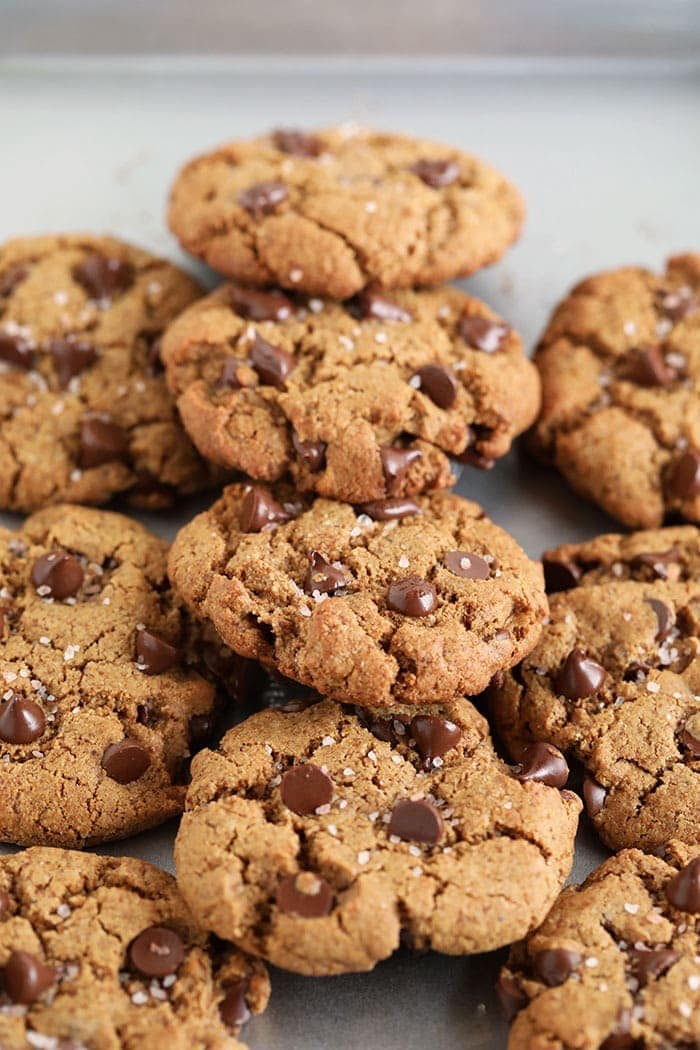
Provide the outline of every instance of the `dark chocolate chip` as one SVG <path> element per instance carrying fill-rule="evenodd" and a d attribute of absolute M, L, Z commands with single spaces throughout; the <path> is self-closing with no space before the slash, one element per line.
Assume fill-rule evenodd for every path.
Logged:
<path fill-rule="evenodd" d="M 289 193 L 285 184 L 279 181 L 267 181 L 254 184 L 247 188 L 239 194 L 238 200 L 242 207 L 257 220 L 275 211 L 278 206 L 288 198 Z"/>
<path fill-rule="evenodd" d="M 658 949 L 633 949 L 629 951 L 629 956 L 632 973 L 642 987 L 646 986 L 650 981 L 660 979 L 681 957 L 679 953 L 671 949 L 662 948 Z"/>
<path fill-rule="evenodd" d="M 13 696 L 0 704 L 0 739 L 8 743 L 17 745 L 31 743 L 43 735 L 46 725 L 45 715 L 41 707 L 31 699 L 17 696 Z"/>
<path fill-rule="evenodd" d="M 406 730 L 405 723 L 398 719 L 394 718 L 386 718 L 375 716 L 365 716 L 365 720 L 366 727 L 377 739 L 394 744 L 398 742 L 398 740 L 406 738 Z"/>
<path fill-rule="evenodd" d="M 591 658 L 581 648 L 574 648 L 566 658 L 562 666 L 554 677 L 554 684 L 558 693 L 571 700 L 581 699 L 592 695 L 600 689 L 607 677 L 607 673 L 601 665 Z"/>
<path fill-rule="evenodd" d="M 256 485 L 249 488 L 242 501 L 239 516 L 240 530 L 247 533 L 257 533 L 275 524 L 286 522 L 292 519 L 293 514 L 275 500 L 269 490 L 261 486 Z"/>
<path fill-rule="evenodd" d="M 655 576 L 660 579 L 668 579 L 669 575 L 668 568 L 670 565 L 677 564 L 680 560 L 680 554 L 676 548 L 670 548 L 666 551 L 662 552 L 643 552 L 634 556 L 631 562 L 632 568 L 650 568 Z"/>
<path fill-rule="evenodd" d="M 105 256 L 99 253 L 91 253 L 73 268 L 73 277 L 83 288 L 92 300 L 111 300 L 115 295 L 125 292 L 133 285 L 135 278 L 135 270 L 132 264 L 117 258 Z"/>
<path fill-rule="evenodd" d="M 700 856 L 695 858 L 675 875 L 667 884 L 665 889 L 666 897 L 673 906 L 681 911 L 695 914 L 700 913 Z"/>
<path fill-rule="evenodd" d="M 448 409 L 455 403 L 459 389 L 459 382 L 453 370 L 448 366 L 437 364 L 429 364 L 420 368 L 416 374 L 420 382 L 420 390 L 439 408 Z"/>
<path fill-rule="evenodd" d="M 236 1032 L 250 1019 L 251 1013 L 246 1000 L 246 995 L 249 985 L 248 980 L 242 979 L 234 983 L 226 986 L 224 996 L 219 1005 L 219 1011 L 222 1022 L 232 1031 Z"/>
<path fill-rule="evenodd" d="M 347 309 L 355 316 L 361 319 L 368 319 L 383 322 L 400 322 L 407 323 L 413 320 L 412 314 L 387 297 L 382 290 L 370 286 L 364 289 L 357 297 L 346 304 Z"/>
<path fill-rule="evenodd" d="M 599 814 L 604 807 L 607 795 L 607 789 L 592 777 L 586 774 L 583 781 L 583 795 L 586 811 L 589 817 L 593 818 Z"/>
<path fill-rule="evenodd" d="M 330 776 L 312 763 L 305 763 L 291 767 L 283 776 L 280 787 L 281 799 L 286 807 L 301 816 L 313 814 L 318 807 L 330 803 L 333 796 L 333 782 Z"/>
<path fill-rule="evenodd" d="M 260 322 L 267 321 L 283 322 L 289 318 L 293 311 L 292 301 L 282 292 L 278 290 L 260 290 L 248 288 L 235 284 L 229 284 L 226 290 L 232 307 L 241 316 L 247 319 Z"/>
<path fill-rule="evenodd" d="M 490 565 L 484 558 L 469 552 L 455 550 L 447 552 L 443 558 L 443 563 L 448 570 L 455 575 L 472 580 L 487 580 L 491 574 Z"/>
<path fill-rule="evenodd" d="M 676 369 L 668 365 L 661 349 L 657 344 L 633 351 L 624 373 L 627 378 L 634 383 L 646 387 L 665 387 L 674 382 L 679 376 Z"/>
<path fill-rule="evenodd" d="M 343 569 L 331 563 L 318 551 L 312 551 L 309 555 L 309 566 L 304 583 L 304 589 L 307 594 L 334 594 L 344 589 L 347 585 L 347 580 Z"/>
<path fill-rule="evenodd" d="M 36 956 L 25 951 L 14 950 L 10 954 L 4 969 L 4 982 L 5 990 L 11 1001 L 16 1004 L 31 1005 L 49 990 L 56 982 L 56 971 Z"/>
<path fill-rule="evenodd" d="M 457 746 L 461 738 L 461 730 L 455 723 L 445 717 L 420 715 L 414 717 L 410 724 L 410 734 L 427 770 L 433 766 L 435 759 L 442 759 L 447 752 Z"/>
<path fill-rule="evenodd" d="M 667 491 L 671 497 L 680 501 L 692 498 L 700 494 L 700 451 L 690 449 L 685 452 L 672 464 L 667 483 Z"/>
<path fill-rule="evenodd" d="M 544 571 L 546 589 L 548 593 L 556 593 L 568 590 L 577 586 L 582 576 L 582 570 L 577 564 L 571 561 L 561 561 L 544 558 L 542 563 Z"/>
<path fill-rule="evenodd" d="M 136 972 L 149 979 L 166 977 L 177 972 L 185 956 L 185 948 L 181 937 L 173 930 L 165 926 L 154 925 L 144 930 L 134 938 L 128 949 L 128 957 L 130 965 Z"/>
<path fill-rule="evenodd" d="M 675 624 L 675 613 L 667 604 L 660 600 L 655 598 L 648 598 L 644 600 L 652 609 L 656 616 L 658 627 L 655 637 L 655 641 L 662 644 L 670 635 Z"/>
<path fill-rule="evenodd" d="M 239 372 L 244 363 L 239 359 L 232 356 L 227 356 L 224 361 L 216 386 L 218 390 L 227 389 L 241 389 L 241 383 L 239 380 Z"/>
<path fill-rule="evenodd" d="M 60 600 L 77 595 L 84 580 L 84 571 L 78 559 L 64 551 L 55 550 L 41 556 L 34 562 L 31 572 L 31 580 L 38 592 L 41 588 L 42 596 L 50 597 Z"/>
<path fill-rule="evenodd" d="M 482 470 L 487 471 L 492 469 L 496 462 L 495 458 L 486 456 L 481 454 L 474 447 L 468 447 L 465 451 L 454 457 L 456 462 Z"/>
<path fill-rule="evenodd" d="M 0 298 L 5 298 L 11 295 L 28 276 L 31 268 L 28 263 L 20 263 L 10 266 L 0 277 Z"/>
<path fill-rule="evenodd" d="M 281 881 L 277 889 L 276 902 L 279 909 L 284 913 L 311 919 L 324 917 L 329 914 L 333 907 L 334 895 L 332 888 L 324 878 L 311 872 L 304 872 L 285 876 Z"/>
<path fill-rule="evenodd" d="M 96 360 L 96 351 L 93 345 L 80 339 L 67 337 L 52 339 L 45 345 L 45 349 L 52 355 L 57 378 L 60 386 L 65 389 L 72 379 L 81 373 Z"/>
<path fill-rule="evenodd" d="M 322 144 L 316 136 L 294 128 L 281 128 L 273 131 L 272 136 L 275 147 L 282 152 L 295 156 L 311 158 L 319 156 L 322 151 Z"/>
<path fill-rule="evenodd" d="M 34 352 L 35 348 L 34 343 L 23 336 L 0 330 L 0 360 L 14 366 L 29 370 L 33 367 L 35 358 Z"/>
<path fill-rule="evenodd" d="M 250 353 L 251 363 L 262 384 L 278 387 L 283 387 L 288 376 L 296 366 L 295 358 L 283 349 L 274 346 L 256 333 Z"/>
<path fill-rule="evenodd" d="M 433 584 L 417 576 L 411 576 L 394 581 L 389 587 L 387 593 L 387 604 L 389 609 L 402 615 L 413 617 L 420 617 L 428 615 L 435 610 L 437 603 L 437 594 Z"/>
<path fill-rule="evenodd" d="M 126 459 L 129 448 L 129 435 L 122 427 L 105 418 L 91 416 L 83 419 L 80 428 L 80 452 L 79 461 L 82 468 L 87 469 L 99 466 L 107 463 Z"/>
<path fill-rule="evenodd" d="M 688 749 L 694 757 L 700 757 L 700 714 L 694 714 L 687 719 L 680 733 L 680 741 L 683 746 Z"/>
<path fill-rule="evenodd" d="M 537 952 L 534 956 L 532 961 L 534 974 L 538 979 L 551 988 L 561 985 L 573 974 L 583 961 L 581 954 L 575 950 L 563 949 L 547 949 Z"/>
<path fill-rule="evenodd" d="M 439 160 L 421 159 L 412 165 L 410 169 L 419 179 L 432 188 L 439 188 L 451 185 L 460 178 L 460 167 L 457 162 L 450 160 Z"/>
<path fill-rule="evenodd" d="M 360 512 L 365 514 L 374 520 L 380 521 L 393 520 L 420 513 L 420 507 L 411 499 L 398 497 L 368 502 L 360 506 Z"/>
<path fill-rule="evenodd" d="M 514 1018 L 527 1004 L 529 1000 L 527 995 L 521 988 L 516 978 L 505 970 L 501 970 L 495 988 L 506 1020 L 510 1023 Z"/>
<path fill-rule="evenodd" d="M 425 800 L 417 800 L 405 799 L 396 803 L 392 811 L 390 820 L 388 824 L 388 834 L 397 836 L 403 840 L 434 844 L 441 840 L 444 834 L 444 826 L 442 818 L 437 808 Z"/>
<path fill-rule="evenodd" d="M 296 453 L 310 472 L 311 473 L 317 473 L 325 468 L 326 460 L 326 443 L 319 440 L 312 440 L 302 441 L 299 437 L 296 432 L 292 432 L 292 443 Z"/>
<path fill-rule="evenodd" d="M 528 746 L 523 750 L 522 760 L 514 770 L 514 774 L 519 781 L 535 781 L 552 787 L 563 788 L 568 780 L 569 768 L 563 754 L 551 744 L 538 742 Z"/>
<path fill-rule="evenodd" d="M 139 669 L 149 675 L 161 674 L 169 670 L 181 660 L 181 651 L 177 648 L 156 634 L 146 629 L 139 629 L 136 634 L 135 651 L 136 663 Z"/>
<path fill-rule="evenodd" d="M 498 321 L 482 316 L 470 316 L 464 315 L 458 323 L 458 334 L 464 341 L 469 346 L 487 353 L 492 353 L 500 350 L 511 330 L 510 326 L 504 322 Z"/>
<path fill-rule="evenodd" d="M 668 292 L 661 299 L 661 307 L 667 317 L 675 323 L 700 310 L 700 299 L 691 288 L 684 286 L 676 290 Z"/>
<path fill-rule="evenodd" d="M 406 449 L 383 445 L 380 449 L 380 455 L 388 493 L 391 495 L 398 486 L 412 463 L 422 458 L 422 451 L 410 447 Z"/>
<path fill-rule="evenodd" d="M 214 734 L 218 720 L 215 711 L 210 711 L 205 713 L 197 714 L 190 717 L 188 724 L 188 741 L 191 751 L 195 752 L 207 745 L 211 740 Z"/>
<path fill-rule="evenodd" d="M 151 764 L 151 756 L 147 749 L 137 740 L 130 738 L 125 738 L 120 741 L 109 745 L 105 748 L 101 762 L 102 768 L 110 778 L 123 785 L 131 783 L 137 780 L 147 771 Z"/>

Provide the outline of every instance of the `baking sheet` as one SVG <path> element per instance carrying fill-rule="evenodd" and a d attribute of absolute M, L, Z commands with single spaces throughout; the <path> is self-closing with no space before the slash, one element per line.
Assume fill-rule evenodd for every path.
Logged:
<path fill-rule="evenodd" d="M 180 254 L 163 221 L 165 194 L 176 169 L 189 155 L 225 139 L 280 125 L 310 126 L 353 120 L 443 140 L 479 153 L 503 168 L 522 188 L 530 208 L 524 238 L 502 263 L 463 284 L 507 317 L 531 346 L 554 304 L 576 279 L 599 268 L 632 262 L 658 267 L 667 254 L 700 246 L 697 182 L 700 171 L 700 64 L 496 60 L 150 59 L 15 59 L 0 61 L 0 124 L 3 160 L 0 169 L 0 237 L 72 229 L 112 232 L 201 272 Z M 504 951 L 467 960 L 429 954 L 417 957 L 402 951 L 371 974 L 313 980 L 273 970 L 273 996 L 267 1013 L 251 1022 L 244 1036 L 252 1050 L 368 1050 L 421 1050 L 431 1045 L 447 1050 L 498 1050 L 507 1036 L 492 987 Z M 613 521 L 572 494 L 558 478 L 515 451 L 488 474 L 465 469 L 457 491 L 478 501 L 536 557 L 550 544 L 581 540 L 615 527 Z M 172 870 L 173 824 L 108 848 L 108 852 L 142 857 Z M 574 876 L 580 878 L 605 855 L 584 824 L 580 832 Z M 134 515 L 168 538 L 199 508 L 193 500 L 173 516 Z M 1 522 L 15 525 L 19 519 L 0 515 Z"/>

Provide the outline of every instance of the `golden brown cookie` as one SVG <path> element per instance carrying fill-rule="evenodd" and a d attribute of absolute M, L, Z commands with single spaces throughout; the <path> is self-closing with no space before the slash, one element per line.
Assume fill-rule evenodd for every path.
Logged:
<path fill-rule="evenodd" d="M 593 276 L 579 284 L 555 311 L 535 356 L 543 383 L 543 409 L 532 438 L 537 454 L 557 467 L 576 490 L 593 500 L 628 527 L 659 527 L 668 514 L 700 522 L 700 254 L 688 254 L 669 259 L 666 271 L 658 276 L 643 269 L 630 267 Z"/>
<path fill-rule="evenodd" d="M 74 234 L 16 239 L 0 247 L 0 508 L 26 512 L 60 501 L 100 504 L 121 493 L 140 506 L 169 505 L 178 494 L 193 492 L 212 483 L 213 473 L 198 456 L 182 428 L 158 358 L 158 340 L 165 326 L 198 296 L 200 289 L 188 276 L 174 266 L 113 238 Z"/>
<path fill-rule="evenodd" d="M 297 488 L 353 502 L 414 493 L 451 484 L 450 456 L 476 466 L 489 466 L 509 449 L 513 438 L 533 422 L 539 407 L 539 373 L 523 353 L 519 336 L 484 304 L 451 287 L 415 292 L 366 292 L 347 304 L 226 284 L 185 311 L 164 335 L 162 350 L 168 380 L 187 431 L 203 456 L 221 466 L 242 471 L 258 481 L 274 481 L 290 473 Z"/>
<path fill-rule="evenodd" d="M 99 857 L 66 850 L 34 848 L 0 860 L 0 1045 L 6 1050 L 95 1050 L 101 1048 L 142 1047 L 147 1050 L 166 1044 L 174 1050 L 245 1050 L 235 1036 L 251 1014 L 264 1010 L 269 997 L 269 980 L 263 964 L 219 943 L 199 929 L 179 893 L 174 878 L 151 865 L 135 859 Z"/>
<path fill-rule="evenodd" d="M 469 274 L 497 260 L 519 233 L 525 207 L 516 189 L 498 172 L 473 156 L 450 147 L 408 137 L 346 125 L 309 134 L 283 130 L 249 140 L 231 142 L 192 160 L 181 170 L 172 189 L 168 214 L 169 225 L 184 247 L 222 273 L 248 284 L 280 286 L 344 300 L 372 283 L 388 288 L 433 284 Z"/>
<path fill-rule="evenodd" d="M 529 560 L 520 547 L 475 504 L 445 492 L 412 499 L 390 499 L 354 508 L 350 504 L 300 497 L 286 486 L 266 487 L 237 484 L 226 488 L 221 499 L 179 532 L 170 555 L 170 578 L 197 617 L 210 621 L 230 648 L 337 700 L 377 707 L 394 703 L 432 703 L 482 691 L 497 670 L 511 666 L 535 646 L 547 608 L 540 565 Z"/>
<path fill-rule="evenodd" d="M 485 721 L 467 700 L 458 700 L 442 706 L 394 708 L 391 713 L 354 711 L 329 701 L 261 712 L 227 733 L 218 752 L 204 751 L 194 758 L 186 811 L 175 845 L 179 887 L 202 926 L 287 969 L 315 975 L 369 970 L 396 950 L 402 930 L 411 944 L 452 954 L 468 954 L 496 948 L 534 928 L 548 910 L 570 870 L 580 801 L 572 792 L 557 790 L 565 785 L 569 769 L 556 749 L 535 749 L 518 768 L 510 769 L 495 754 Z"/>
<path fill-rule="evenodd" d="M 514 1018 L 507 1050 L 659 1050 L 692 1050 L 700 1045 L 700 853 L 674 842 L 663 859 L 627 849 L 606 862 L 581 885 L 566 888 L 537 932 L 514 948 L 496 986 L 507 1014 Z"/>

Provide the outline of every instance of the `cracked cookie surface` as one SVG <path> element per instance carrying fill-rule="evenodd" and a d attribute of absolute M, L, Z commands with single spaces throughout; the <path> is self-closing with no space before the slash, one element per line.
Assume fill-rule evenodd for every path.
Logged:
<path fill-rule="evenodd" d="M 700 622 L 700 581 L 698 577 L 698 530 L 690 525 L 623 536 L 611 535 L 545 552 L 544 563 L 550 586 L 550 617 L 538 644 L 521 665 L 495 679 L 490 692 L 495 723 L 514 757 L 531 741 L 549 742 L 577 756 L 587 771 L 584 789 L 587 811 L 603 840 L 613 849 L 635 846 L 652 850 L 674 837 L 695 845 L 700 842 Z"/>
<path fill-rule="evenodd" d="M 451 287 L 417 292 L 366 293 L 350 304 L 224 285 L 186 311 L 165 333 L 161 350 L 167 377 L 188 433 L 203 456 L 225 468 L 241 470 L 256 480 L 274 481 L 290 473 L 297 488 L 348 501 L 363 501 L 445 487 L 452 482 L 449 456 L 484 467 L 508 451 L 514 437 L 531 425 L 539 407 L 539 378 L 516 333 L 481 302 Z M 399 477 L 387 472 L 384 460 L 397 452 L 408 459 Z"/>
<path fill-rule="evenodd" d="M 189 162 L 180 172 L 171 191 L 167 223 L 185 248 L 225 275 L 252 285 L 276 285 L 340 299 L 349 298 L 371 282 L 387 288 L 434 284 L 469 274 L 497 260 L 519 233 L 525 208 L 518 192 L 496 169 L 459 150 L 425 140 L 343 125 L 308 135 L 281 130 L 251 140 L 230 142 Z"/>
<path fill-rule="evenodd" d="M 465 699 L 445 705 L 384 711 L 351 711 L 329 701 L 265 710 L 228 732 L 218 751 L 203 751 L 193 760 L 193 777 L 175 849 L 179 886 L 202 926 L 283 967 L 309 975 L 369 970 L 397 949 L 402 929 L 411 944 L 456 955 L 481 952 L 509 942 L 541 921 L 570 871 L 580 801 L 575 794 L 550 786 L 552 769 L 511 770 L 494 752 L 486 722 Z M 562 786 L 569 771 L 558 754 L 553 778 Z"/>
<path fill-rule="evenodd" d="M 237 483 L 226 488 L 220 500 L 181 530 L 171 549 L 169 568 L 174 585 L 198 618 L 211 621 L 227 645 L 243 656 L 251 657 L 326 696 L 370 706 L 404 703 L 432 703 L 482 691 L 497 670 L 513 665 L 536 644 L 547 609 L 540 564 L 530 561 L 516 542 L 488 518 L 479 506 L 449 493 L 353 506 L 320 498 L 310 501 L 282 484 L 271 489 Z"/>
<path fill-rule="evenodd" d="M 632 1050 L 638 1046 L 653 1050 L 689 1050 L 700 1045 L 700 853 L 672 842 L 664 859 L 628 849 L 607 861 L 580 885 L 566 888 L 539 929 L 525 943 L 515 946 L 496 986 L 508 1016 L 514 1016 L 507 1050 Z"/>
<path fill-rule="evenodd" d="M 200 458 L 181 426 L 158 359 L 157 344 L 164 327 L 201 293 L 194 281 L 174 266 L 113 238 L 74 234 L 16 239 L 0 246 L 0 507 L 28 513 L 50 503 L 65 501 L 100 504 L 123 492 L 135 504 L 155 507 L 170 504 L 176 496 L 212 485 L 211 470 Z"/>
<path fill-rule="evenodd" d="M 264 1011 L 269 995 L 269 981 L 263 964 L 211 938 L 198 927 L 170 875 L 142 861 L 128 858 L 106 858 L 59 849 L 33 848 L 14 856 L 0 858 L 0 972 L 4 977 L 0 997 L 0 1042 L 5 1050 L 117 1050 L 128 1047 L 156 1048 L 164 1039 L 177 1050 L 245 1050 L 235 1035 L 251 1014 Z"/>
<path fill-rule="evenodd" d="M 0 685 L 0 840 L 23 844 L 80 845 L 125 837 L 179 814 L 184 804 L 184 769 L 190 752 L 213 728 L 217 710 L 215 685 L 201 674 L 206 651 L 199 631 L 170 587 L 166 573 L 167 544 L 130 519 L 108 512 L 73 506 L 56 506 L 37 513 L 17 532 L 0 529 Z"/>
<path fill-rule="evenodd" d="M 534 356 L 543 384 L 543 409 L 533 434 L 534 452 L 557 467 L 574 488 L 630 527 L 659 527 L 667 515 L 678 515 L 691 521 L 700 521 L 700 253 L 670 258 L 665 272 L 659 276 L 640 268 L 625 268 L 591 277 L 579 284 L 556 310 Z"/>

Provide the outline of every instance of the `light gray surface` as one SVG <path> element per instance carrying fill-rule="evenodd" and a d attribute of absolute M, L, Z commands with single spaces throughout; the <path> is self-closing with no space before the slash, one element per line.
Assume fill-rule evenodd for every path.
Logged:
<path fill-rule="evenodd" d="M 176 259 L 181 258 L 162 221 L 166 188 L 179 164 L 189 155 L 222 139 L 281 124 L 313 125 L 351 119 L 412 131 L 467 147 L 500 164 L 522 187 L 530 207 L 524 239 L 502 264 L 470 280 L 465 286 L 500 310 L 532 343 L 552 306 L 576 278 L 601 267 L 636 261 L 658 267 L 667 253 L 700 246 L 697 186 L 700 158 L 698 69 L 666 70 L 590 65 L 568 73 L 561 66 L 454 63 L 441 72 L 433 66 L 397 69 L 375 62 L 337 66 L 312 61 L 281 66 L 264 62 L 118 64 L 99 71 L 100 65 L 0 64 L 0 105 L 2 141 L 0 236 L 72 228 L 108 230 Z M 502 953 L 471 960 L 400 954 L 370 975 L 314 980 L 274 972 L 272 1007 L 246 1031 L 251 1050 L 368 1050 L 421 1050 L 432 1045 L 445 1050 L 498 1050 L 506 1037 L 491 986 Z M 488 475 L 465 471 L 459 491 L 478 500 L 536 556 L 549 544 L 588 537 L 613 526 L 610 520 L 572 495 L 554 475 L 513 454 Z M 110 848 L 110 852 L 138 855 L 170 867 L 173 826 Z M 583 828 L 575 874 L 580 878 L 603 854 Z M 179 518 L 140 517 L 168 536 L 194 510 L 191 504 Z"/>

